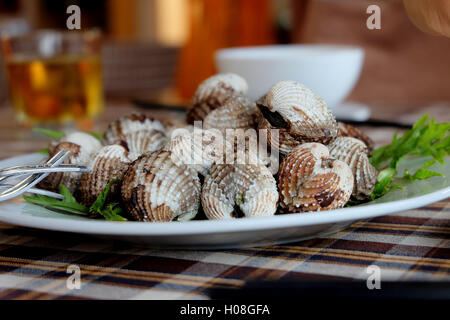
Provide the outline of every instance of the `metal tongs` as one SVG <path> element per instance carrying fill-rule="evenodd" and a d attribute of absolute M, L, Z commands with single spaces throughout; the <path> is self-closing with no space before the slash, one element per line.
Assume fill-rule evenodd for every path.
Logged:
<path fill-rule="evenodd" d="M 45 163 L 36 165 L 30 165 L 18 166 L 2 169 L 0 169 L 0 202 L 12 199 L 26 193 L 31 193 L 43 195 L 59 199 L 65 199 L 62 195 L 52 192 L 35 188 L 34 187 L 52 173 L 63 172 L 61 173 L 70 172 L 87 173 L 91 172 L 85 165 L 80 165 L 62 164 L 70 156 L 70 151 L 62 150 Z M 26 178 L 14 183 L 7 183 L 7 180 L 18 177 L 25 177 Z"/>

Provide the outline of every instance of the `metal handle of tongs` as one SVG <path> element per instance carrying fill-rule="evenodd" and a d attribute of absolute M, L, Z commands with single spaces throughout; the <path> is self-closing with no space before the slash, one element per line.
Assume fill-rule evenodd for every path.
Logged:
<path fill-rule="evenodd" d="M 33 188 L 50 174 L 57 172 L 75 172 L 82 173 L 91 171 L 86 166 L 80 165 L 66 165 L 62 163 L 70 156 L 70 151 L 61 150 L 44 164 L 18 166 L 2 169 L 0 171 L 0 189 L 7 189 L 0 192 L 0 201 L 6 201 L 25 193 L 32 193 L 45 195 L 59 199 L 63 199 L 64 197 L 58 194 L 49 191 Z M 18 176 L 26 176 L 24 179 L 14 184 L 7 184 L 5 181 Z"/>

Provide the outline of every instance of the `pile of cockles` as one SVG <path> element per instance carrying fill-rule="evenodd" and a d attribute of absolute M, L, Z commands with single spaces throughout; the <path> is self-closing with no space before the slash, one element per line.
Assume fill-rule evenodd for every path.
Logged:
<path fill-rule="evenodd" d="M 235 74 L 218 74 L 204 81 L 198 88 L 188 108 L 186 122 L 166 124 L 144 115 L 134 114 L 120 118 L 109 125 L 101 141 L 88 134 L 79 132 L 73 133 L 52 144 L 51 155 L 63 149 L 72 151 L 67 163 L 88 165 L 93 172 L 84 174 L 62 173 L 51 174 L 40 186 L 54 191 L 63 183 L 83 205 L 91 205 L 110 182 L 117 179 L 110 191 L 109 197 L 122 204 L 131 220 L 146 222 L 188 221 L 197 218 L 216 220 L 272 216 L 276 214 L 286 214 L 325 211 L 344 207 L 351 199 L 360 200 L 366 199 L 373 191 L 378 173 L 368 160 L 374 144 L 371 139 L 355 127 L 336 121 L 323 99 L 309 88 L 295 81 L 282 81 L 275 84 L 260 100 L 252 101 L 246 97 L 248 86 L 246 80 Z M 229 130 L 266 130 L 267 134 L 264 147 L 276 155 L 279 165 L 276 172 L 269 170 L 267 156 L 256 154 L 256 161 L 241 162 L 225 160 L 225 156 L 241 147 L 246 151 L 244 158 L 249 160 L 256 144 L 261 151 L 261 140 L 247 140 L 240 143 L 228 137 L 218 144 L 217 136 L 211 132 L 224 133 Z M 204 130 L 199 140 L 193 125 L 200 121 Z M 202 162 L 192 162 L 191 152 L 198 152 L 202 155 Z"/>

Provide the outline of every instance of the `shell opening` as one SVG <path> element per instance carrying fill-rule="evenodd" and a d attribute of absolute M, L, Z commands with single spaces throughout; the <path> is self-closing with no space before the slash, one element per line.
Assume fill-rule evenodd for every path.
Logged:
<path fill-rule="evenodd" d="M 321 168 L 325 169 L 329 169 L 333 168 L 335 163 L 336 159 L 331 158 L 327 158 L 323 157 L 322 159 Z"/>
<path fill-rule="evenodd" d="M 260 105 L 258 105 L 258 106 L 262 113 L 265 119 L 270 123 L 272 127 L 284 128 L 288 128 L 288 124 L 284 119 L 279 112 L 275 111 L 276 112 L 271 112 L 267 107 Z"/>
<path fill-rule="evenodd" d="M 233 209 L 233 213 L 232 211 L 231 216 L 234 218 L 244 218 L 245 216 L 245 214 L 240 207 L 241 206 L 237 203 L 236 202 Z"/>

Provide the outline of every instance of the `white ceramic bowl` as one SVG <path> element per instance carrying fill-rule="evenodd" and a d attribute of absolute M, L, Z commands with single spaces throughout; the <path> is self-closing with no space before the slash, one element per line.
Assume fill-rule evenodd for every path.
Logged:
<path fill-rule="evenodd" d="M 283 80 L 295 80 L 311 88 L 324 98 L 330 108 L 337 106 L 346 98 L 354 87 L 360 75 L 364 59 L 364 50 L 358 47 L 335 45 L 279 45 L 275 46 L 244 47 L 223 49 L 216 52 L 215 57 L 218 72 L 231 72 L 241 75 L 249 82 L 249 91 L 248 96 L 253 99 L 257 99 L 264 95 L 276 82 Z"/>

